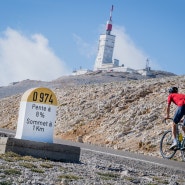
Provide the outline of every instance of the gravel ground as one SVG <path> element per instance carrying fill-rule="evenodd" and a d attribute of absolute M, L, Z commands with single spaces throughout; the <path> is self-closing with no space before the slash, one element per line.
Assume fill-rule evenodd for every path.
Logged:
<path fill-rule="evenodd" d="M 20 156 L 16 154 L 12 153 L 0 154 L 0 185 L 15 185 L 22 184 L 41 185 L 59 185 L 57 184 L 66 185 L 121 185 L 123 184 L 128 185 L 137 184 L 158 185 L 162 185 L 166 184 L 173 185 L 185 185 L 185 177 L 176 173 L 169 173 L 169 171 L 165 171 L 160 169 L 150 167 L 150 166 L 142 168 L 136 164 L 134 165 L 129 163 L 125 164 L 121 159 L 110 156 L 106 157 L 100 154 L 96 154 L 89 151 L 90 152 L 82 152 L 81 157 L 79 163 L 61 162 L 50 161 L 41 159 L 37 159 L 29 156 Z"/>

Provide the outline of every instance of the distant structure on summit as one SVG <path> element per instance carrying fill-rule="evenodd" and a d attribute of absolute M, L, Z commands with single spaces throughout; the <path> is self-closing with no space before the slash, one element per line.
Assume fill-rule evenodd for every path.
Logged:
<path fill-rule="evenodd" d="M 119 60 L 115 59 L 113 61 L 113 53 L 114 49 L 115 41 L 116 36 L 111 34 L 112 28 L 112 20 L 113 4 L 110 11 L 110 16 L 108 22 L 107 20 L 106 28 L 106 32 L 105 34 L 101 34 L 99 40 L 98 51 L 93 71 L 101 71 L 106 72 L 104 71 L 111 72 L 123 72 L 134 73 L 138 73 L 145 76 L 152 76 L 151 69 L 149 66 L 149 59 L 146 60 L 146 66 L 144 69 L 140 69 L 136 70 L 129 67 L 125 67 L 123 63 L 120 67 L 119 64 Z M 73 71 L 73 75 L 79 75 L 86 74 L 90 72 L 92 72 L 92 70 L 82 69 L 81 66 L 79 70 L 75 70 Z"/>
<path fill-rule="evenodd" d="M 106 30 L 106 34 L 101 34 L 100 36 L 98 49 L 98 53 L 95 61 L 94 70 L 100 70 L 116 67 L 120 66 L 119 65 L 119 60 L 116 60 L 115 58 L 114 63 L 112 60 L 114 48 L 115 40 L 116 35 L 111 35 L 112 27 L 112 20 L 113 4 L 110 11 L 110 17 L 108 21 L 107 20 Z"/>

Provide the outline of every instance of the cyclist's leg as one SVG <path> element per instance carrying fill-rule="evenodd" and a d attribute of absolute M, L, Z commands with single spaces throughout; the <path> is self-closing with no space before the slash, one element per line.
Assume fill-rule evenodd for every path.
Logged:
<path fill-rule="evenodd" d="M 176 111 L 173 118 L 172 130 L 172 134 L 175 140 L 176 136 L 177 126 L 176 126 L 180 121 L 183 116 L 182 114 L 181 107 L 177 107 Z"/>
<path fill-rule="evenodd" d="M 182 129 L 184 133 L 185 136 L 185 116 L 183 119 L 183 124 Z"/>
<path fill-rule="evenodd" d="M 176 139 L 176 134 L 177 126 L 175 122 L 173 122 L 171 128 L 172 126 L 172 135 L 173 139 Z"/>
<path fill-rule="evenodd" d="M 177 126 L 178 125 L 173 122 L 172 125 L 172 137 L 173 141 L 170 147 L 170 149 L 174 149 L 177 145 L 176 132 Z"/>
<path fill-rule="evenodd" d="M 182 129 L 185 135 L 185 123 L 183 123 Z"/>
<path fill-rule="evenodd" d="M 184 118 L 183 119 L 183 124 L 182 129 L 185 135 L 185 104 L 183 107 L 183 110 L 182 110 Z"/>
<path fill-rule="evenodd" d="M 177 144 L 176 133 L 177 135 L 177 124 L 179 123 L 183 116 L 185 111 L 185 106 L 183 107 L 184 106 L 179 106 L 176 111 L 173 118 L 172 130 L 173 142 L 171 147 L 169 148 L 174 148 Z"/>

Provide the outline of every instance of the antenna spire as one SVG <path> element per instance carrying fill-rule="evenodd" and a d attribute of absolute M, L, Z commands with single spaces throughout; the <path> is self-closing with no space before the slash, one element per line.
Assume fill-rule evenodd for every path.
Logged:
<path fill-rule="evenodd" d="M 110 19 L 112 22 L 112 16 L 113 8 L 113 4 L 110 11 Z"/>
<path fill-rule="evenodd" d="M 110 35 L 110 33 L 112 30 L 112 16 L 113 8 L 113 4 L 110 11 L 110 17 L 108 21 L 107 20 L 106 30 L 106 34 Z"/>

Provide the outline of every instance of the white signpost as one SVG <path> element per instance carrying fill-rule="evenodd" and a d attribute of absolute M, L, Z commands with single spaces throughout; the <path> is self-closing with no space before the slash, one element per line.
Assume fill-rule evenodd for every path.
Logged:
<path fill-rule="evenodd" d="M 20 105 L 19 115 L 17 129 L 15 138 L 20 139 L 30 140 L 34 141 L 43 142 L 53 143 L 53 133 L 56 116 L 57 100 L 56 96 L 55 95 L 50 89 L 46 88 L 38 87 L 40 88 L 34 88 L 27 91 L 23 94 Z"/>

